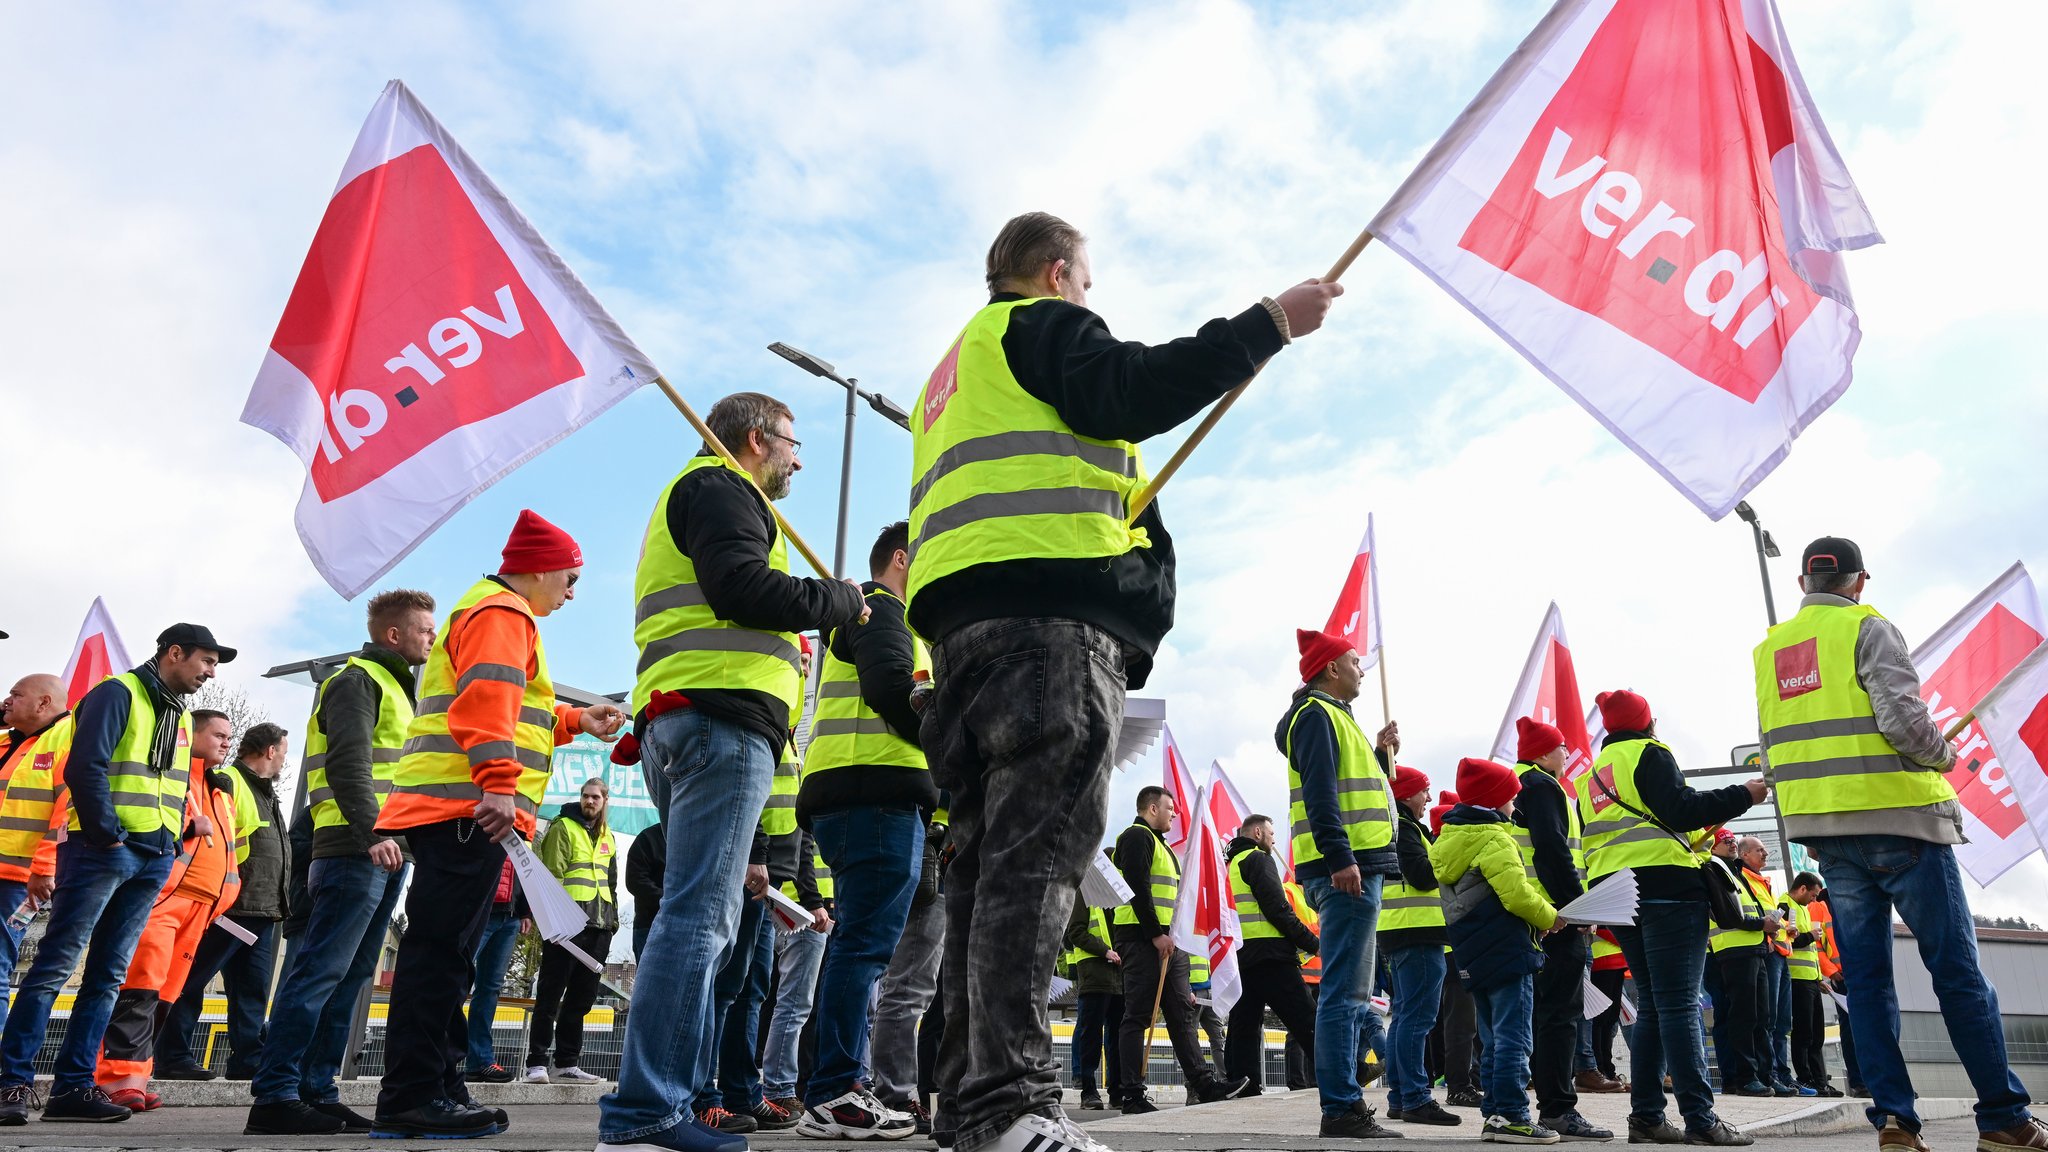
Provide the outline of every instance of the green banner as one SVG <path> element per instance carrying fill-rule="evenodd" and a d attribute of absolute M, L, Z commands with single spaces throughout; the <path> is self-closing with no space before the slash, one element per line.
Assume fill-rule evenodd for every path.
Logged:
<path fill-rule="evenodd" d="M 616 833 L 635 834 L 660 822 L 659 813 L 648 797 L 640 765 L 617 765 L 610 760 L 611 746 L 587 734 L 579 734 L 575 740 L 556 749 L 541 817 L 550 820 L 559 812 L 561 804 L 578 802 L 583 783 L 594 777 L 603 777 L 611 794 L 607 822 Z"/>

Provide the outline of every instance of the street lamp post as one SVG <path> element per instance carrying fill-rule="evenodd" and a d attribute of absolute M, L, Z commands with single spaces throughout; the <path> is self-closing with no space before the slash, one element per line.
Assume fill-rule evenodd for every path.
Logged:
<path fill-rule="evenodd" d="M 1759 566 L 1768 622 L 1772 627 L 1778 623 L 1767 561 L 1782 555 L 1769 531 L 1763 528 L 1753 508 L 1744 500 L 1735 507 L 1736 516 L 1751 527 Z M 1786 882 L 1788 890 L 1795 871 L 1792 847 L 1774 791 L 1772 797 L 1774 823 L 1780 839 L 1781 860 L 1786 872 Z M 1767 749 L 1762 756 L 1765 779 L 1772 779 Z"/>
<path fill-rule="evenodd" d="M 774 342 L 767 349 L 812 374 L 831 380 L 847 389 L 837 529 L 833 566 L 835 575 L 843 578 L 846 573 L 845 563 L 850 505 L 850 487 L 857 398 L 866 400 L 873 409 L 893 423 L 907 431 L 909 427 L 908 413 L 885 396 L 859 388 L 857 379 L 844 377 L 828 362 L 783 342 Z"/>

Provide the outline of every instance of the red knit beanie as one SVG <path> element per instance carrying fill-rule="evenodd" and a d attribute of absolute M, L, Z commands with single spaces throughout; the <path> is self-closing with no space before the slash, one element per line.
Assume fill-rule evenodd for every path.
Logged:
<path fill-rule="evenodd" d="M 1351 641 L 1324 633 L 1297 629 L 1297 642 L 1300 655 L 1299 672 L 1304 683 L 1311 682 L 1326 669 L 1328 665 L 1353 648 Z"/>
<path fill-rule="evenodd" d="M 499 573 L 507 575 L 551 572 L 580 567 L 584 563 L 580 548 L 568 534 L 530 509 L 521 512 L 504 548 Z"/>
<path fill-rule="evenodd" d="M 1393 794 L 1396 800 L 1406 800 L 1429 788 L 1430 780 L 1424 772 L 1408 766 L 1397 766 L 1392 783 Z"/>
<path fill-rule="evenodd" d="M 1565 741 L 1559 729 L 1529 717 L 1517 718 L 1518 743 L 1517 758 L 1521 761 L 1532 762 L 1562 746 Z"/>
<path fill-rule="evenodd" d="M 1649 729 L 1654 720 L 1650 706 L 1645 698 L 1628 689 L 1600 693 L 1596 698 L 1596 704 L 1600 711 L 1603 723 L 1608 732 L 1640 732 Z"/>
<path fill-rule="evenodd" d="M 1513 770 L 1492 761 L 1466 757 L 1459 762 L 1456 779 L 1459 794 L 1464 803 L 1484 808 L 1495 809 L 1513 800 L 1518 794 L 1521 787 L 1519 778 Z"/>
<path fill-rule="evenodd" d="M 1430 824 L 1432 835 L 1441 836 L 1444 818 L 1456 805 L 1456 800 L 1445 800 L 1446 797 L 1453 797 L 1455 793 L 1439 792 L 1440 803 L 1430 809 Z"/>

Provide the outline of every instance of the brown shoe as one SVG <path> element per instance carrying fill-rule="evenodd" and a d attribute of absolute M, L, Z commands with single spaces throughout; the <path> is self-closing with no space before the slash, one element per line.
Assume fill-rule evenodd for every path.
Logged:
<path fill-rule="evenodd" d="M 1904 1129 L 1895 1118 L 1888 1117 L 1885 1124 L 1879 1133 L 1879 1152 L 1890 1152 L 1894 1150 L 1901 1152 L 1930 1152 L 1929 1146 L 1919 1134 Z"/>
<path fill-rule="evenodd" d="M 1623 1085 L 1617 1080 L 1611 1079 L 1596 1070 L 1589 1069 L 1576 1072 L 1574 1079 L 1574 1084 L 1577 1091 L 1583 1093 L 1617 1093 L 1624 1090 Z"/>
<path fill-rule="evenodd" d="M 2048 1124 L 2038 1118 L 2032 1117 L 2018 1125 L 1998 1132 L 1980 1133 L 1977 1146 L 1980 1152 L 2008 1152 L 2015 1149 L 2048 1149 Z"/>

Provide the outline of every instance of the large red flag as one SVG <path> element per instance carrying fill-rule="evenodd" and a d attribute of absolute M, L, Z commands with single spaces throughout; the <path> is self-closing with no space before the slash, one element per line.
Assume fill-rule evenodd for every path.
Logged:
<path fill-rule="evenodd" d="M 1381 618 L 1372 515 L 1368 514 L 1366 530 L 1325 628 L 1326 633 L 1351 640 L 1365 668 L 1373 666 L 1379 658 L 1381 647 Z"/>
<path fill-rule="evenodd" d="M 1210 997 L 1212 1007 L 1220 1014 L 1227 1014 L 1242 992 L 1236 952 L 1243 935 L 1226 872 L 1223 850 L 1227 842 L 1218 831 L 1212 809 L 1197 796 L 1198 817 L 1189 834 L 1189 848 L 1182 861 L 1182 874 L 1177 902 L 1169 929 L 1176 948 L 1209 958 L 1211 969 Z"/>
<path fill-rule="evenodd" d="M 1212 761 L 1209 783 L 1204 793 L 1216 828 L 1227 841 L 1253 812 L 1219 762 Z"/>
<path fill-rule="evenodd" d="M 1193 781 L 1191 771 L 1169 728 L 1164 728 L 1162 744 L 1163 779 L 1162 785 L 1175 802 L 1175 813 L 1165 839 L 1169 849 L 1177 855 L 1183 851 L 1194 823 L 1195 807 L 1199 800 L 1199 793 Z"/>
<path fill-rule="evenodd" d="M 401 82 L 391 81 L 369 116 L 344 167 L 244 409 L 242 421 L 271 433 L 295 451 L 309 471 L 295 519 L 302 541 L 320 574 L 346 598 L 361 592 L 472 498 L 654 377 L 654 368 L 525 218 Z"/>
<path fill-rule="evenodd" d="M 2025 810 L 2032 840 L 2048 842 L 2048 642 L 2037 647 L 1978 702 L 1970 732 L 1981 733 L 1987 746 L 1973 755 L 1982 766 L 1988 757 L 2020 802 L 2014 807 Z"/>
<path fill-rule="evenodd" d="M 1559 728 L 1568 751 L 1562 777 L 1567 784 L 1592 764 L 1595 750 L 1588 732 L 1572 655 L 1557 605 L 1553 601 L 1548 608 L 1496 738 L 1493 756 L 1502 763 L 1515 763 L 1517 747 L 1516 719 L 1527 716 Z"/>
<path fill-rule="evenodd" d="M 1441 285 L 1712 518 L 1722 517 L 1788 454 L 1792 439 L 1848 388 L 1860 332 L 1838 253 L 1882 242 L 1805 86 L 1771 0 L 1560 0 L 1490 81 L 1376 218 L 1369 230 Z"/>
<path fill-rule="evenodd" d="M 102 599 L 96 597 L 83 622 L 72 654 L 62 675 L 68 707 L 75 707 L 84 694 L 108 676 L 129 670 L 134 665 Z"/>
<path fill-rule="evenodd" d="M 2033 582 L 2022 564 L 2015 563 L 1953 618 L 1912 651 L 1912 661 L 1922 677 L 1922 696 L 1935 720 L 1945 730 L 1978 702 L 2048 636 L 2048 630 Z M 1957 762 L 1949 777 L 1962 807 L 1966 842 L 1956 847 L 1957 860 L 1979 883 L 1987 885 L 2042 845 L 2021 806 L 2025 798 L 2015 788 L 2014 769 L 2001 761 L 1980 720 L 1974 720 L 1956 736 Z M 2048 824 L 2048 809 L 2035 817 Z"/>

